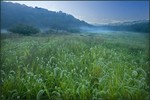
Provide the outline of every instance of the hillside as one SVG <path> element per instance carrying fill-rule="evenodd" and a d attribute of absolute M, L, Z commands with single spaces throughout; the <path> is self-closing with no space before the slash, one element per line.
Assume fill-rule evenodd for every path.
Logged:
<path fill-rule="evenodd" d="M 115 23 L 104 25 L 100 25 L 96 27 L 104 30 L 122 31 L 129 31 L 136 32 L 149 33 L 150 29 L 149 31 L 149 20 L 139 20 L 137 21 L 132 21 L 128 22 L 130 21 L 126 22 Z"/>
<path fill-rule="evenodd" d="M 77 19 L 73 16 L 65 13 L 61 11 L 58 12 L 50 11 L 49 10 L 37 7 L 33 8 L 34 7 L 29 7 L 25 5 L 22 5 L 17 3 L 5 2 L 1 2 L 1 28 L 5 29 L 9 28 L 14 25 L 19 24 L 26 24 L 35 26 L 42 29 L 50 29 L 48 28 L 59 29 L 64 30 L 77 29 L 82 26 L 92 26 L 90 25 L 84 21 Z"/>

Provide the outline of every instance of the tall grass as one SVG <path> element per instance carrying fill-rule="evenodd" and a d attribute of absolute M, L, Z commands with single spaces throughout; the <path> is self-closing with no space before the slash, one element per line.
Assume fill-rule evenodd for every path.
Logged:
<path fill-rule="evenodd" d="M 130 99 L 135 100 L 146 100 L 150 99 L 148 81 L 150 70 L 149 72 L 148 40 L 145 34 L 132 33 L 128 34 L 118 33 L 113 34 L 102 34 L 94 36 L 90 36 L 70 35 L 59 36 L 55 35 L 46 37 L 22 37 L 19 39 L 3 39 L 1 42 L 1 81 L 0 85 L 1 95 L 1 99 L 39 99 L 62 100 L 117 100 L 115 99 L 128 100 Z"/>

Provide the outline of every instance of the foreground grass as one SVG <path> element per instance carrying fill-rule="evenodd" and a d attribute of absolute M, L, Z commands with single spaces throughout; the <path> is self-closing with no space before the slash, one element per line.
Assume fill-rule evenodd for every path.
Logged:
<path fill-rule="evenodd" d="M 145 100 L 150 98 L 149 91 L 148 81 L 149 69 L 148 43 L 148 38 L 145 34 L 131 33 L 121 33 L 111 33 L 95 35 L 94 36 L 88 35 L 74 35 L 54 36 L 56 35 L 45 37 L 25 37 L 9 39 L 3 39 L 1 42 L 1 81 L 0 85 L 1 95 L 1 99 L 37 99 L 66 100 L 110 100 L 117 100 L 115 99 L 128 100 L 130 99 L 135 100 Z"/>

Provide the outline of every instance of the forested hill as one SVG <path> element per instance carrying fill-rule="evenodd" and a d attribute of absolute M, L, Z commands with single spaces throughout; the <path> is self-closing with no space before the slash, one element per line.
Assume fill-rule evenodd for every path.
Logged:
<path fill-rule="evenodd" d="M 140 20 L 136 21 L 132 21 L 128 22 L 117 23 L 105 25 L 98 26 L 101 28 L 107 30 L 122 31 L 127 31 L 140 32 L 149 33 L 150 32 L 149 25 L 149 20 Z"/>
<path fill-rule="evenodd" d="M 79 27 L 86 26 L 92 26 L 84 21 L 80 21 L 82 20 L 77 19 L 71 15 L 65 13 L 61 11 L 57 12 L 53 11 L 49 11 L 49 10 L 37 7 L 33 8 L 34 7 L 29 7 L 25 5 L 22 5 L 17 3 L 5 2 L 1 2 L 1 28 L 7 29 L 14 25 L 19 24 L 26 24 L 36 26 L 36 27 L 45 29 L 46 28 L 61 29 L 61 30 L 78 29 Z"/>

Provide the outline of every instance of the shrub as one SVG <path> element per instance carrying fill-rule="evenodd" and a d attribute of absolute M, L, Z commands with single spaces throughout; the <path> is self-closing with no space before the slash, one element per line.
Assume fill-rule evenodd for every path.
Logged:
<path fill-rule="evenodd" d="M 18 24 L 14 26 L 7 30 L 13 33 L 23 34 L 24 35 L 28 35 L 35 34 L 39 32 L 39 29 L 29 25 L 22 24 Z"/>

